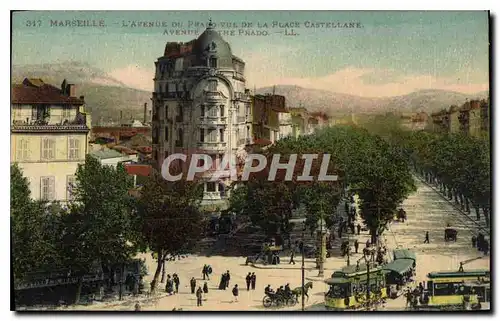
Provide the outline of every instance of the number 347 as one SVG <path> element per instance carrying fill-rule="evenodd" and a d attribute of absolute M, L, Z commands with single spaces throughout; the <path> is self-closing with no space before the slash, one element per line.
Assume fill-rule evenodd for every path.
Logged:
<path fill-rule="evenodd" d="M 41 25 L 41 20 L 27 20 L 26 22 L 26 26 L 29 27 L 40 27 Z"/>

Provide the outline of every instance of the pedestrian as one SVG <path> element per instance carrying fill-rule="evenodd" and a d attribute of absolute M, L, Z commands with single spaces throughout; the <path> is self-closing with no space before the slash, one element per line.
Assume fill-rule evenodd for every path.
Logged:
<path fill-rule="evenodd" d="M 190 281 L 191 293 L 194 294 L 195 292 L 196 285 L 196 281 L 194 277 L 192 277 Z"/>
<path fill-rule="evenodd" d="M 138 301 L 137 304 L 136 302 L 134 309 L 135 307 L 135 311 L 141 311 L 141 307 Z"/>
<path fill-rule="evenodd" d="M 197 306 L 202 306 L 202 294 L 203 292 L 201 287 L 200 286 L 196 292 L 197 304 Z"/>
<path fill-rule="evenodd" d="M 349 214 L 349 205 L 347 201 L 345 203 L 345 210 L 346 214 Z"/>
<path fill-rule="evenodd" d="M 489 248 L 489 242 L 486 240 L 484 240 L 483 247 L 483 252 L 485 256 L 488 254 Z"/>
<path fill-rule="evenodd" d="M 357 227 L 357 234 L 360 235 L 361 227 L 361 226 L 358 222 Z"/>
<path fill-rule="evenodd" d="M 210 275 L 211 275 L 213 271 L 211 266 L 209 265 L 207 265 L 207 279 L 210 280 Z"/>
<path fill-rule="evenodd" d="M 203 291 L 206 295 L 208 292 L 208 286 L 207 282 L 204 282 Z"/>
<path fill-rule="evenodd" d="M 174 274 L 173 277 L 173 279 L 175 287 L 175 293 L 179 293 L 179 290 L 180 280 L 177 274 Z"/>
<path fill-rule="evenodd" d="M 255 290 L 256 286 L 256 276 L 254 272 L 252 272 L 251 279 L 251 284 L 252 290 Z"/>
<path fill-rule="evenodd" d="M 355 227 L 354 223 L 352 223 L 350 224 L 351 234 L 354 234 L 355 232 Z"/>
<path fill-rule="evenodd" d="M 226 273 L 222 274 L 221 279 L 219 285 L 219 290 L 225 290 L 226 278 L 226 274 L 224 274 Z"/>
<path fill-rule="evenodd" d="M 477 241 L 476 236 L 473 235 L 472 238 L 472 247 L 475 248 L 476 248 L 476 243 Z"/>
<path fill-rule="evenodd" d="M 207 272 L 207 265 L 205 264 L 202 269 L 202 274 L 203 280 L 205 280 L 208 273 Z"/>
<path fill-rule="evenodd" d="M 237 303 L 238 302 L 238 298 L 239 292 L 238 286 L 236 283 L 233 289 L 232 288 L 232 293 L 234 297 L 234 299 Z"/>
<path fill-rule="evenodd" d="M 250 289 L 251 281 L 251 274 L 250 271 L 246 277 L 246 281 L 247 291 L 251 290 Z"/>
<path fill-rule="evenodd" d="M 429 233 L 427 230 L 425 236 L 424 245 L 425 243 L 429 244 Z"/>
<path fill-rule="evenodd" d="M 370 240 L 367 240 L 366 242 L 366 246 L 364 247 L 369 248 L 370 246 Z"/>
<path fill-rule="evenodd" d="M 290 260 L 289 264 L 294 264 L 295 266 L 294 255 L 295 254 L 293 248 L 290 255 Z"/>
<path fill-rule="evenodd" d="M 357 239 L 354 241 L 355 254 L 356 252 L 356 254 L 358 253 L 359 243 Z"/>
<path fill-rule="evenodd" d="M 167 275 L 167 279 L 166 283 L 165 290 L 169 295 L 172 294 L 173 290 L 173 281 L 170 275 Z"/>
<path fill-rule="evenodd" d="M 230 276 L 229 270 L 227 270 L 226 275 L 226 283 L 225 287 L 228 288 L 229 288 Z"/>

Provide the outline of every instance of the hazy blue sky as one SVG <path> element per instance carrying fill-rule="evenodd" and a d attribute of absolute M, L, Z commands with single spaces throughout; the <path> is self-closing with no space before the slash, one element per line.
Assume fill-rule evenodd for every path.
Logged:
<path fill-rule="evenodd" d="M 488 12 L 434 12 L 376 11 L 372 12 L 334 11 L 179 11 L 175 12 L 155 11 L 75 12 L 49 11 L 45 12 L 16 12 L 13 17 L 13 64 L 57 63 L 70 60 L 85 62 L 102 69 L 133 87 L 148 89 L 152 88 L 152 76 L 154 72 L 154 61 L 162 55 L 166 41 L 189 41 L 197 36 L 180 36 L 164 34 L 164 30 L 175 31 L 171 23 L 182 22 L 185 29 L 203 31 L 203 27 L 188 27 L 189 21 L 206 23 L 210 17 L 218 25 L 217 30 L 235 30 L 236 36 L 223 36 L 230 43 L 234 54 L 246 61 L 246 74 L 249 87 L 276 84 L 292 84 L 366 96 L 390 96 L 422 89 L 446 89 L 467 92 L 475 92 L 488 89 Z M 239 36 L 239 28 L 220 28 L 221 22 L 234 22 L 241 26 L 242 21 L 271 25 L 273 21 L 299 23 L 301 28 L 293 28 L 297 36 L 284 36 L 279 28 L 251 28 L 269 32 L 270 36 Z M 50 27 L 51 20 L 61 20 L 80 19 L 104 20 L 106 27 Z M 363 28 L 346 29 L 332 28 L 305 28 L 305 22 L 360 22 Z M 123 27 L 123 22 L 129 25 L 130 21 L 164 21 L 169 27 Z M 37 27 L 26 26 L 33 19 Z"/>

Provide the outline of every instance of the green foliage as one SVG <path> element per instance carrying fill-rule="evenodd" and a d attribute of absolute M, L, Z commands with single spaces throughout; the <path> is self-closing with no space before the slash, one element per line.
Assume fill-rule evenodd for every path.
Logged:
<path fill-rule="evenodd" d="M 35 201 L 31 199 L 28 180 L 24 177 L 21 170 L 16 163 L 11 168 L 11 221 L 13 262 L 12 263 L 15 279 L 24 279 L 28 273 L 46 270 L 50 268 L 56 268 L 60 265 L 58 249 L 57 232 L 59 228 L 59 216 L 51 214 L 45 202 L 39 201 Z"/>
<path fill-rule="evenodd" d="M 137 250 L 137 244 L 131 244 L 130 241 L 135 239 L 133 205 L 129 191 L 134 183 L 122 165 L 116 168 L 101 165 L 99 161 L 88 154 L 84 165 L 79 165 L 76 174 L 76 185 L 73 189 L 73 200 L 69 205 L 69 214 L 63 217 L 65 229 L 63 234 L 62 247 L 67 259 L 66 265 L 78 271 L 88 272 L 96 262 L 109 265 L 127 261 Z"/>

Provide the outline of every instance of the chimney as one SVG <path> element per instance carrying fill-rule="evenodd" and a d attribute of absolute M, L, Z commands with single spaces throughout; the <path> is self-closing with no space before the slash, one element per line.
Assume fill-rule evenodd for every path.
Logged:
<path fill-rule="evenodd" d="M 68 91 L 69 97 L 76 97 L 76 86 L 73 84 L 69 84 L 67 85 L 68 87 Z"/>
<path fill-rule="evenodd" d="M 144 111 L 143 118 L 144 116 L 143 123 L 146 124 L 147 120 L 147 103 L 144 103 Z"/>

